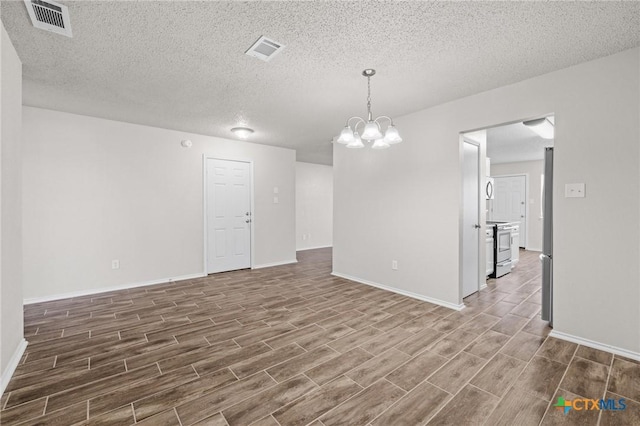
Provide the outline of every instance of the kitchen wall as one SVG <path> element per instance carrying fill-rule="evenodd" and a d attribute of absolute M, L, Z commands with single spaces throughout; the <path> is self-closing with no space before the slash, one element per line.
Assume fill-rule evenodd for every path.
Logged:
<path fill-rule="evenodd" d="M 286 149 L 95 118 L 24 106 L 23 114 L 24 168 L 24 297 L 31 300 L 80 293 L 92 292 L 201 275 L 203 271 L 203 154 L 221 158 L 253 161 L 254 203 L 254 267 L 295 262 L 295 151 Z M 273 187 L 279 187 L 279 204 L 273 204 Z M 190 138 L 193 148 L 183 148 L 179 142 Z M 115 270 L 110 267 L 113 259 L 119 259 L 120 268 Z"/>
<path fill-rule="evenodd" d="M 459 223 L 461 200 L 460 132 L 528 119 L 554 113 L 556 121 L 554 202 L 554 299 L 555 333 L 618 348 L 640 359 L 640 288 L 640 118 L 640 49 L 637 48 L 393 119 L 406 141 L 385 151 L 334 149 L 334 273 L 455 304 L 460 303 L 459 266 Z M 586 183 L 586 198 L 564 198 L 565 183 Z M 398 261 L 398 271 L 391 270 L 392 258 Z M 613 220 L 622 226 L 603 226 Z"/>
<path fill-rule="evenodd" d="M 333 171 L 331 166 L 307 163 L 296 162 L 296 249 L 301 250 L 331 246 L 333 233 Z"/>
<path fill-rule="evenodd" d="M 22 171 L 21 154 L 22 64 L 3 26 L 0 22 L 0 44 L 1 48 L 0 63 L 0 220 L 0 371 L 0 394 L 2 394 L 26 347 L 26 342 L 23 338 L 22 251 L 22 230 L 21 191 Z"/>
<path fill-rule="evenodd" d="M 542 251 L 542 236 L 543 222 L 541 206 L 541 177 L 544 173 L 544 161 L 533 161 L 495 164 L 491 164 L 491 175 L 494 176 L 520 174 L 524 174 L 528 175 L 527 186 L 528 195 L 527 210 L 528 224 L 526 250 Z"/>

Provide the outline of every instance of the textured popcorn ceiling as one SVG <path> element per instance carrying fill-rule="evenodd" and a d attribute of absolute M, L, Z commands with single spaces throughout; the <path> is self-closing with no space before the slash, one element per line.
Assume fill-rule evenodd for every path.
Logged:
<path fill-rule="evenodd" d="M 229 129 L 244 124 L 256 130 L 249 141 L 297 149 L 298 160 L 330 164 L 332 146 L 329 142 L 350 115 L 365 115 L 366 81 L 360 74 L 364 68 L 374 68 L 379 72 L 372 80 L 374 114 L 397 116 L 638 46 L 640 42 L 640 4 L 636 2 L 283 2 L 61 2 L 69 7 L 74 38 L 68 38 L 33 28 L 22 1 L 2 1 L 1 18 L 24 64 L 24 104 L 28 105 L 234 139 Z M 268 63 L 243 54 L 262 34 L 286 45 L 286 49 Z"/>

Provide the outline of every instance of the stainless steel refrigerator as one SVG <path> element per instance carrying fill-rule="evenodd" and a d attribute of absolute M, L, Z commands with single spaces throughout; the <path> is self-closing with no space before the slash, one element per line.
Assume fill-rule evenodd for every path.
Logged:
<path fill-rule="evenodd" d="M 553 148 L 545 147 L 544 166 L 543 207 L 543 236 L 542 253 L 540 256 L 542 263 L 542 287 L 541 291 L 542 297 L 542 303 L 541 318 L 549 322 L 551 327 L 553 324 L 553 316 L 552 312 L 553 300 L 553 225 L 552 221 L 553 205 L 553 190 Z"/>

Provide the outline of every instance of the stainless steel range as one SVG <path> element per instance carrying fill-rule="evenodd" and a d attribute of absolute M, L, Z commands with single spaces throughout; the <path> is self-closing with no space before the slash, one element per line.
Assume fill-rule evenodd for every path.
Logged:
<path fill-rule="evenodd" d="M 501 222 L 487 221 L 487 227 L 493 227 L 494 231 L 494 271 L 491 277 L 498 278 L 511 272 L 512 263 L 511 262 L 511 232 L 513 228 L 510 222 Z"/>

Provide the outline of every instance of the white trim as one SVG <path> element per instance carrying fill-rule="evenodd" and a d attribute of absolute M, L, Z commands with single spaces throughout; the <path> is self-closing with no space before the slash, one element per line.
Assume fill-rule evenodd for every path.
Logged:
<path fill-rule="evenodd" d="M 423 301 L 439 305 L 441 306 L 459 311 L 465 308 L 465 304 L 456 304 L 440 300 L 404 290 L 399 289 L 374 282 L 333 271 L 332 275 L 374 287 Z"/>
<path fill-rule="evenodd" d="M 569 341 L 575 343 L 592 348 L 600 350 L 640 361 L 640 353 L 631 351 L 614 346 L 594 341 L 558 331 L 552 330 L 549 335 L 549 336 L 563 340 Z"/>
<path fill-rule="evenodd" d="M 331 248 L 334 246 L 330 245 L 325 245 L 323 246 L 318 246 L 303 248 L 296 249 L 296 251 L 303 251 L 317 249 L 327 248 Z"/>
<path fill-rule="evenodd" d="M 7 366 L 3 372 L 0 381 L 0 396 L 3 394 L 21 359 L 27 347 L 28 342 L 23 338 L 16 349 Z"/>
<path fill-rule="evenodd" d="M 292 260 L 277 262 L 262 264 L 258 265 L 254 265 L 251 269 L 259 269 L 277 266 L 279 266 L 297 263 L 297 259 L 293 259 L 295 260 Z"/>
<path fill-rule="evenodd" d="M 486 289 L 488 287 L 486 282 L 482 283 L 481 282 L 480 290 Z"/>
<path fill-rule="evenodd" d="M 206 274 L 198 273 L 197 274 L 193 274 L 167 278 L 162 278 L 153 280 L 104 288 L 91 289 L 40 297 L 29 298 L 25 298 L 23 302 L 25 305 L 30 304 L 45 302 L 69 298 L 78 297 L 109 292 L 134 288 L 153 285 L 180 281 L 198 278 L 206 277 Z"/>
<path fill-rule="evenodd" d="M 251 221 L 250 228 L 250 264 L 252 268 L 255 263 L 255 246 L 256 248 L 255 239 L 255 191 L 255 181 L 254 164 L 253 160 L 246 160 L 249 164 L 251 176 L 250 177 L 250 211 L 251 215 L 250 217 Z"/>
<path fill-rule="evenodd" d="M 203 154 L 203 169 L 202 167 L 203 184 L 202 188 L 203 190 L 202 194 L 203 200 L 202 207 L 203 205 L 203 274 L 207 275 L 208 271 L 207 264 L 208 261 L 207 240 L 208 225 L 207 216 L 207 160 L 208 158 L 206 154 Z"/>

